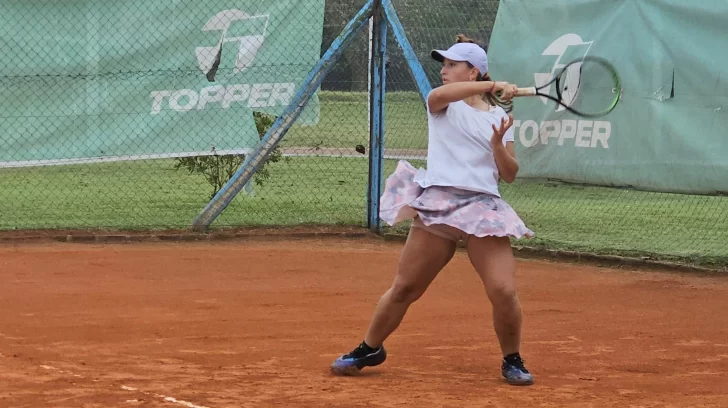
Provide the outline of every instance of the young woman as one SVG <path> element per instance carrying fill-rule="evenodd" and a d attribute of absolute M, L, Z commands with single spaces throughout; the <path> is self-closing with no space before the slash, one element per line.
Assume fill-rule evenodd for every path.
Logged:
<path fill-rule="evenodd" d="M 428 95 L 427 104 L 429 135 L 427 170 L 413 168 L 408 162 L 400 161 L 396 170 L 387 180 L 381 203 L 381 218 L 391 226 L 409 218 L 413 221 L 392 286 L 380 299 L 363 342 L 354 350 L 336 359 L 330 369 L 337 374 L 355 374 L 364 367 L 380 365 L 386 359 L 385 340 L 398 327 L 410 305 L 420 298 L 439 272 L 453 257 L 458 241 L 464 240 L 469 258 L 482 281 L 493 309 L 493 322 L 503 356 L 501 370 L 508 383 L 515 385 L 531 385 L 533 380 L 520 355 L 521 311 L 515 283 L 515 264 L 509 237 L 533 236 L 516 213 L 499 195 L 498 180 L 512 183 L 516 177 L 519 168 L 513 144 L 511 101 L 517 86 L 504 82 L 493 82 L 488 75 L 488 60 L 485 50 L 467 37 L 459 35 L 455 44 L 447 50 L 432 50 L 432 57 L 442 63 L 441 76 L 443 84 Z"/>

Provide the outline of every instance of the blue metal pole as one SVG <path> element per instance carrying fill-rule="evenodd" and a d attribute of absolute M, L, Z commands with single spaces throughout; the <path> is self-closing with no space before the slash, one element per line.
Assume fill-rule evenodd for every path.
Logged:
<path fill-rule="evenodd" d="M 432 87 L 418 58 L 407 38 L 406 34 L 393 5 L 391 0 L 382 0 L 382 6 L 387 20 L 391 26 L 394 36 L 403 52 L 404 56 L 413 75 L 423 101 L 424 102 L 432 89 Z"/>
<path fill-rule="evenodd" d="M 370 89 L 370 110 L 371 114 L 370 127 L 369 184 L 367 199 L 368 209 L 368 228 L 376 232 L 381 232 L 381 221 L 379 217 L 379 207 L 382 190 L 382 186 L 384 175 L 385 111 L 386 69 L 387 24 L 381 8 L 377 7 L 373 15 L 373 39 L 372 43 L 373 51 L 371 69 L 372 82 Z"/>
<path fill-rule="evenodd" d="M 232 177 L 213 198 L 193 221 L 193 231 L 205 231 L 230 203 L 259 169 L 270 154 L 276 147 L 301 113 L 312 96 L 328 73 L 341 56 L 343 52 L 351 43 L 356 36 L 366 25 L 373 12 L 375 0 L 368 0 L 366 4 L 346 26 L 309 74 L 304 83 L 282 115 L 278 117 L 256 148 L 253 153 L 247 156 L 245 161 Z"/>

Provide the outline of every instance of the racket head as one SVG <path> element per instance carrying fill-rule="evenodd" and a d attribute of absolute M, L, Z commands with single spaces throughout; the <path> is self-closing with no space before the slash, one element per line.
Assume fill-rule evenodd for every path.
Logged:
<path fill-rule="evenodd" d="M 567 110 L 579 116 L 586 117 L 599 117 L 607 115 L 617 107 L 622 93 L 622 87 L 620 78 L 615 66 L 602 57 L 587 56 L 570 62 L 555 76 L 554 81 L 557 95 L 556 99 L 552 98 Z"/>

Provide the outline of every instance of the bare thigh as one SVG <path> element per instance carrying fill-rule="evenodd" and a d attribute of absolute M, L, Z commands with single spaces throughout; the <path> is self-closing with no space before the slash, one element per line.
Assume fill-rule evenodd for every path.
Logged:
<path fill-rule="evenodd" d="M 452 240 L 443 237 L 418 227 L 412 227 L 410 231 L 400 259 L 397 273 L 392 286 L 393 295 L 396 301 L 412 302 L 418 299 L 448 262 L 452 259 L 456 249 L 456 243 Z"/>
<path fill-rule="evenodd" d="M 506 300 L 516 294 L 516 284 L 515 273 L 516 265 L 509 239 L 504 237 L 478 237 L 472 236 L 468 239 L 467 246 L 468 256 L 481 279 L 485 287 L 487 293 L 490 300 L 496 302 Z"/>

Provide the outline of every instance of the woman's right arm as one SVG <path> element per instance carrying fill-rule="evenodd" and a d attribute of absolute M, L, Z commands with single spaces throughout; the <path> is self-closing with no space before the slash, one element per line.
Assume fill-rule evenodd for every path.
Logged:
<path fill-rule="evenodd" d="M 511 99 L 515 93 L 517 88 L 516 86 L 507 82 L 479 81 L 473 81 L 471 82 L 457 82 L 443 85 L 431 91 L 428 97 L 428 104 L 432 113 L 438 113 L 444 110 L 452 102 L 458 101 L 474 95 L 481 95 L 487 93 L 502 91 L 501 99 L 507 101 Z"/>

